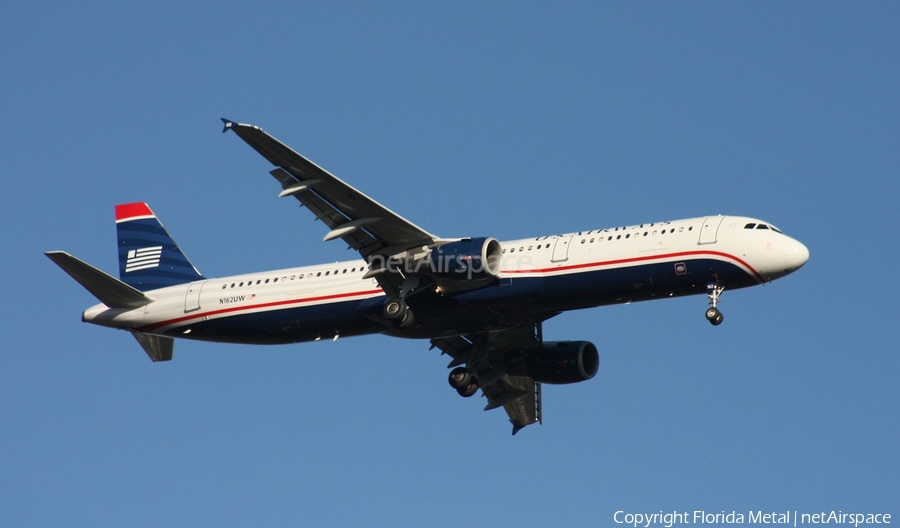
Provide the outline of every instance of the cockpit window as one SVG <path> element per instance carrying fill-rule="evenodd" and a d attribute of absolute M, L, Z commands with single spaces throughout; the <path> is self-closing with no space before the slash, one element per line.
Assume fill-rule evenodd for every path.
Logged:
<path fill-rule="evenodd" d="M 780 234 L 783 234 L 781 230 L 780 230 L 774 226 L 761 223 L 749 223 L 744 226 L 744 229 L 770 230 L 772 230 Z"/>

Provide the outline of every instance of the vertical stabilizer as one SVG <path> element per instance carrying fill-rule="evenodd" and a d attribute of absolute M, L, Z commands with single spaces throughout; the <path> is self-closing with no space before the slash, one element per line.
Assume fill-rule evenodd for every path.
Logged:
<path fill-rule="evenodd" d="M 145 202 L 116 205 L 116 216 L 120 278 L 125 283 L 143 292 L 160 288 L 204 279 L 171 237 Z"/>

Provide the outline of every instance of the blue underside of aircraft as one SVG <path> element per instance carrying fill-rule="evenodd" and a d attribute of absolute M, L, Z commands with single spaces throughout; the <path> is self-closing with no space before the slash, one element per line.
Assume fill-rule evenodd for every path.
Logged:
<path fill-rule="evenodd" d="M 678 261 L 685 266 L 683 273 L 676 273 L 675 265 L 669 262 L 545 277 L 500 278 L 491 286 L 452 296 L 422 295 L 410 297 L 408 301 L 421 327 L 402 337 L 431 338 L 509 327 L 510 323 L 524 325 L 542 321 L 562 311 L 704 293 L 710 281 L 718 281 L 731 290 L 759 284 L 746 271 L 731 263 L 710 259 Z M 230 314 L 169 329 L 166 335 L 191 339 L 252 344 L 284 344 L 386 332 L 385 327 L 373 320 L 382 309 L 386 296 L 376 296 L 360 301 L 356 300 L 277 309 L 245 314 Z"/>

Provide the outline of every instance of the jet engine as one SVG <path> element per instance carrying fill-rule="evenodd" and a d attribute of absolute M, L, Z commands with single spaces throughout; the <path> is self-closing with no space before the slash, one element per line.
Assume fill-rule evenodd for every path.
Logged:
<path fill-rule="evenodd" d="M 440 245 L 432 250 L 429 256 L 429 262 L 430 270 L 435 276 L 466 280 L 489 278 L 494 279 L 500 274 L 502 254 L 500 242 L 493 238 L 472 238 Z"/>
<path fill-rule="evenodd" d="M 561 341 L 557 342 L 545 342 L 542 347 L 530 351 L 524 362 L 525 374 L 538 382 L 552 384 L 566 384 L 579 382 L 591 379 L 595 376 L 599 368 L 599 354 L 595 345 L 587 341 Z"/>

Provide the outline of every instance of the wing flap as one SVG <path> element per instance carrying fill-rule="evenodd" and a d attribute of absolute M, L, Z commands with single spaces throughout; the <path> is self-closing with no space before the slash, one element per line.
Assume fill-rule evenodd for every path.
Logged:
<path fill-rule="evenodd" d="M 526 426 L 540 422 L 541 416 L 540 384 L 527 377 L 520 377 L 504 376 L 496 381 L 482 388 L 482 392 L 489 401 L 484 410 L 490 410 L 503 407 L 506 412 L 513 427 L 513 435 Z"/>
<path fill-rule="evenodd" d="M 293 196 L 305 207 L 326 224 L 332 232 L 351 222 L 366 219 L 379 219 L 333 238 L 341 238 L 365 257 L 375 254 L 382 250 L 401 250 L 434 243 L 438 238 L 398 215 L 336 177 L 285 145 L 256 126 L 236 123 L 223 119 L 226 131 L 230 129 L 271 163 L 279 168 L 270 173 L 282 184 L 282 195 Z"/>
<path fill-rule="evenodd" d="M 315 220 L 321 220 L 332 232 L 353 221 L 310 190 L 323 180 L 317 179 L 311 179 L 301 183 L 293 176 L 281 167 L 270 172 L 281 184 L 283 191 L 279 196 L 292 196 L 299 201 L 301 205 L 313 213 Z M 359 251 L 367 256 L 384 247 L 375 237 L 365 230 L 355 230 L 339 236 L 353 249 Z"/>
<path fill-rule="evenodd" d="M 438 348 L 453 359 L 448 367 L 455 367 L 465 363 L 470 372 L 476 373 L 480 388 L 487 401 L 484 411 L 488 411 L 503 407 L 513 426 L 513 436 L 524 427 L 542 421 L 541 384 L 528 377 L 508 375 L 509 371 L 515 369 L 515 364 L 522 359 L 521 350 L 541 345 L 541 324 L 538 324 L 468 336 L 454 336 L 432 339 L 432 347 Z"/>

